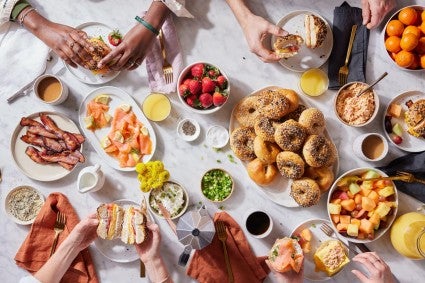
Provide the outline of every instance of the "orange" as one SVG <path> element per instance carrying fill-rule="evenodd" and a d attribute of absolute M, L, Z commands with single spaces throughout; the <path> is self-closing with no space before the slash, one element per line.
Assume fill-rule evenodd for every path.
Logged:
<path fill-rule="evenodd" d="M 425 10 L 423 11 L 422 11 L 420 15 L 421 15 L 421 18 L 422 22 L 425 22 Z"/>
<path fill-rule="evenodd" d="M 421 30 L 418 27 L 410 25 L 405 28 L 403 32 L 403 36 L 408 33 L 411 33 L 415 35 L 419 38 L 421 34 Z"/>
<path fill-rule="evenodd" d="M 420 37 L 418 41 L 418 44 L 415 49 L 415 52 L 419 54 L 425 54 L 425 37 Z"/>
<path fill-rule="evenodd" d="M 416 23 L 417 17 L 417 13 L 415 9 L 411 7 L 405 7 L 407 8 L 403 8 L 399 13 L 398 18 L 403 24 L 408 25 L 412 25 Z"/>
<path fill-rule="evenodd" d="M 412 64 L 407 68 L 412 69 L 414 70 L 419 68 L 420 64 L 420 59 L 418 55 L 414 54 L 414 59 Z"/>
<path fill-rule="evenodd" d="M 405 50 L 402 50 L 396 54 L 396 63 L 401 67 L 407 68 L 408 67 L 414 62 L 414 57 L 413 53 L 410 52 Z"/>
<path fill-rule="evenodd" d="M 400 51 L 401 50 L 400 43 L 400 38 L 396 36 L 389 36 L 385 41 L 385 46 L 387 51 L 396 53 Z"/>
<path fill-rule="evenodd" d="M 392 36 L 401 36 L 404 30 L 404 26 L 403 23 L 398 20 L 392 20 L 387 24 L 386 31 L 387 35 Z"/>
<path fill-rule="evenodd" d="M 418 44 L 418 37 L 411 33 L 406 33 L 408 34 L 403 35 L 400 42 L 400 46 L 403 50 L 410 51 L 414 49 Z"/>
<path fill-rule="evenodd" d="M 420 58 L 420 64 L 421 68 L 425 69 L 425 55 L 422 55 Z"/>
<path fill-rule="evenodd" d="M 419 27 L 419 28 L 422 32 L 423 33 L 425 34 L 425 21 L 423 22 L 422 22 L 420 26 Z"/>

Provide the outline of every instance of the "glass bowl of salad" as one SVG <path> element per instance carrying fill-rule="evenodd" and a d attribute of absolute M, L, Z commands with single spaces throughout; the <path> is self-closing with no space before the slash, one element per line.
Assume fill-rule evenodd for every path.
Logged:
<path fill-rule="evenodd" d="M 188 206 L 189 200 L 188 194 L 185 188 L 178 183 L 173 181 L 165 181 L 161 188 L 156 189 L 152 189 L 149 194 L 149 208 L 153 213 L 161 218 L 165 218 L 161 211 L 159 207 L 160 202 L 164 207 L 170 214 L 170 219 L 175 219 L 181 216 L 186 210 Z"/>
<path fill-rule="evenodd" d="M 232 194 L 234 187 L 234 182 L 232 176 L 228 172 L 223 169 L 218 168 L 214 168 L 209 170 L 202 176 L 201 183 L 201 191 L 204 196 L 209 200 L 213 202 L 218 202 L 216 203 L 222 202 L 228 199 Z"/>

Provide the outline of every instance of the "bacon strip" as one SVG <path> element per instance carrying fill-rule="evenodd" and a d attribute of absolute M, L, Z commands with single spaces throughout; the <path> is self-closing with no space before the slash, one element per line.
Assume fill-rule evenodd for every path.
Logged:
<path fill-rule="evenodd" d="M 27 126 L 35 126 L 44 127 L 43 124 L 42 124 L 39 122 L 30 118 L 24 117 L 22 118 L 21 119 L 20 124 L 22 127 Z"/>
<path fill-rule="evenodd" d="M 28 146 L 25 152 L 31 159 L 37 163 L 42 164 L 46 163 L 44 159 L 42 157 L 41 159 L 40 153 L 37 149 L 32 146 Z"/>
<path fill-rule="evenodd" d="M 74 165 L 79 162 L 79 159 L 73 156 L 66 152 L 50 154 L 47 154 L 43 152 L 40 152 L 39 155 L 43 160 L 50 162 L 61 162 L 69 164 Z"/>
<path fill-rule="evenodd" d="M 27 130 L 29 132 L 36 135 L 43 136 L 54 139 L 55 139 L 59 138 L 53 133 L 47 130 L 45 127 L 41 126 L 29 126 Z"/>

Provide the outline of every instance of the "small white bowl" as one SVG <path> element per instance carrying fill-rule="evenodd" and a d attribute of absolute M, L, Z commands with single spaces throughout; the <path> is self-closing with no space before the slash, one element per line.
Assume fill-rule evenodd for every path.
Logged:
<path fill-rule="evenodd" d="M 195 120 L 190 118 L 183 118 L 178 124 L 177 128 L 177 132 L 179 137 L 186 141 L 193 141 L 197 139 L 199 137 L 200 133 L 200 127 L 199 123 Z M 184 130 L 185 125 L 187 122 L 192 124 L 195 128 L 194 133 L 191 135 L 185 133 Z"/>
<path fill-rule="evenodd" d="M 9 218 L 18 224 L 24 225 L 28 225 L 33 223 L 42 206 L 44 203 L 44 197 L 42 193 L 34 188 L 30 186 L 18 186 L 10 191 L 7 195 L 5 199 L 5 211 Z M 14 203 L 20 211 L 24 210 L 24 209 L 29 211 L 33 210 L 32 217 L 29 219 L 18 218 L 16 214 L 12 212 Z M 39 197 L 40 201 L 38 204 L 34 201 L 29 201 L 28 198 L 30 196 L 35 198 Z"/>
<path fill-rule="evenodd" d="M 170 219 L 175 219 L 179 217 L 184 214 L 187 209 L 189 202 L 189 196 L 185 188 L 180 184 L 176 182 L 172 181 L 167 181 L 163 183 L 166 184 L 173 184 L 178 186 L 182 189 L 184 202 L 181 209 L 178 214 L 175 215 L 170 217 Z M 159 189 L 152 189 L 149 193 L 148 202 L 148 206 L 151 211 L 156 215 L 161 218 L 165 219 L 165 217 L 155 208 L 151 206 L 151 198 L 153 198 L 152 194 L 155 190 L 159 190 L 163 188 L 162 187 Z"/>
<path fill-rule="evenodd" d="M 57 76 L 52 74 L 45 74 L 38 77 L 35 82 L 33 88 L 36 97 L 39 101 L 43 103 L 52 105 L 56 105 L 60 104 L 66 100 L 68 96 L 68 88 L 64 82 Z"/>
<path fill-rule="evenodd" d="M 227 144 L 229 140 L 229 133 L 227 129 L 223 127 L 218 125 L 215 125 L 210 127 L 207 131 L 206 136 L 206 144 L 211 147 L 216 148 L 221 148 L 227 145 Z"/>
<path fill-rule="evenodd" d="M 369 86 L 367 83 L 361 82 L 356 82 L 358 81 L 354 82 L 351 82 L 346 84 L 340 88 L 334 100 L 334 110 L 335 114 L 341 123 L 342 123 L 348 126 L 357 127 L 362 127 L 372 122 L 377 115 L 379 108 L 379 98 L 377 94 L 373 89 L 371 90 L 373 94 L 373 98 L 375 105 L 374 110 L 372 114 L 369 118 L 368 120 L 361 124 L 356 124 L 350 123 L 346 121 L 341 117 L 337 108 L 337 104 L 339 100 L 339 98 L 342 94 L 342 91 L 355 84 L 358 84 L 359 90 L 355 91 L 360 91 Z M 364 99 L 365 99 L 366 95 L 367 94 L 362 94 L 361 96 L 357 98 L 357 100 Z M 356 113 L 365 109 L 360 108 L 355 111 Z M 354 92 L 353 97 L 355 94 Z"/>

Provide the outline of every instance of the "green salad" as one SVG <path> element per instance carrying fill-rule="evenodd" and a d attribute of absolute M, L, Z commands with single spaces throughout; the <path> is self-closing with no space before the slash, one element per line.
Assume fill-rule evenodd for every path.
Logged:
<path fill-rule="evenodd" d="M 232 190 L 233 186 L 233 182 L 231 176 L 226 172 L 220 169 L 212 169 L 205 174 L 202 179 L 201 186 L 202 192 L 209 200 L 216 201 L 222 201 L 227 198 L 230 194 Z"/>

